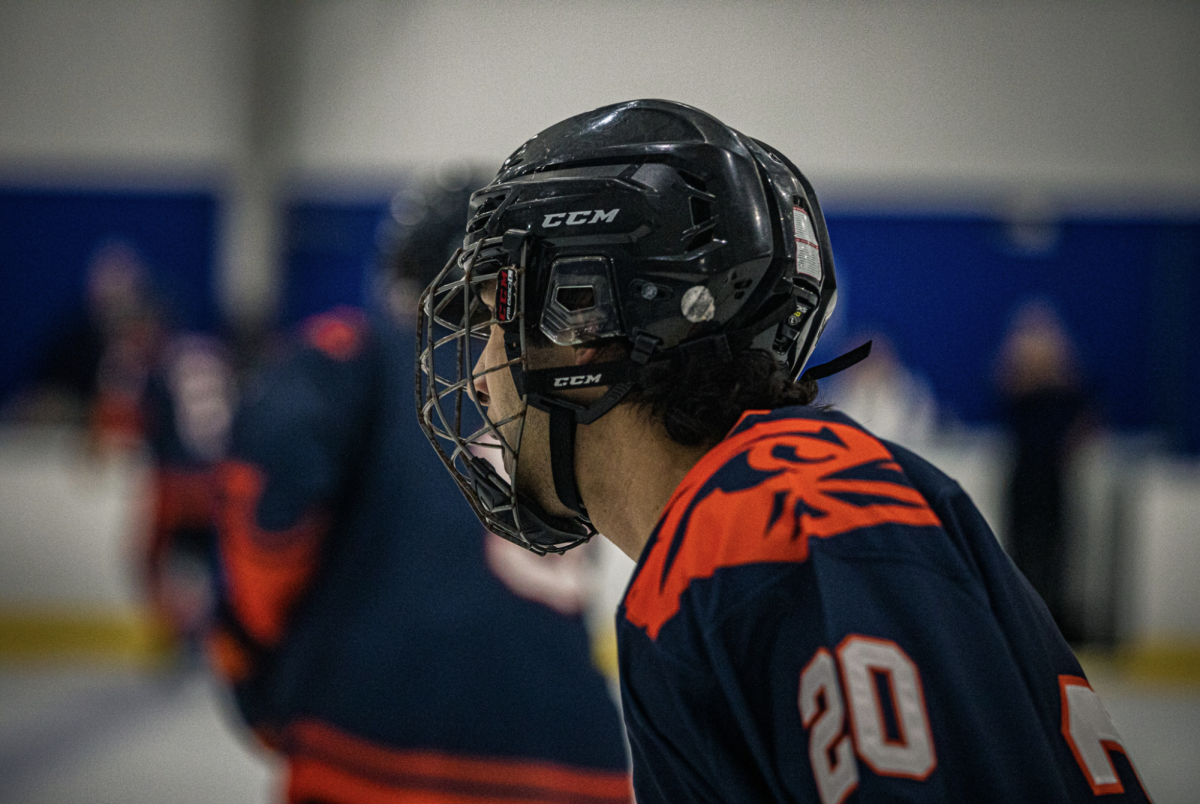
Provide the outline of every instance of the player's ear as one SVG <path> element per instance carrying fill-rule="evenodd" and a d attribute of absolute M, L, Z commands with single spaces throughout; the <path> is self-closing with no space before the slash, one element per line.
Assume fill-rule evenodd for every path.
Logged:
<path fill-rule="evenodd" d="M 600 350 L 593 347 L 574 347 L 574 365 L 578 366 L 588 364 L 596 361 L 597 356 Z"/>
<path fill-rule="evenodd" d="M 574 365 L 578 366 L 593 363 L 600 363 L 625 359 L 629 357 L 629 347 L 618 342 L 607 342 L 597 346 L 580 346 L 572 347 L 574 351 Z"/>

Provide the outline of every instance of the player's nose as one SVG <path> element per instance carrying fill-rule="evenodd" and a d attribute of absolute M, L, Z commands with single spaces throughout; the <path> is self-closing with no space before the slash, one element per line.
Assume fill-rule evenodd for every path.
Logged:
<path fill-rule="evenodd" d="M 485 360 L 482 354 L 473 368 L 471 381 L 474 389 L 475 395 L 479 402 L 486 407 L 490 405 L 490 397 L 488 392 L 487 375 L 484 371 L 485 365 Z"/>

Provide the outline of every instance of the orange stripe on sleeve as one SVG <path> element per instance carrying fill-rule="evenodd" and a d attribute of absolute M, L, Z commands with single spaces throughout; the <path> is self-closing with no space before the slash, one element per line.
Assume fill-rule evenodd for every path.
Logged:
<path fill-rule="evenodd" d="M 275 645 L 281 639 L 291 608 L 310 582 L 315 571 L 321 539 L 326 531 L 325 518 L 310 513 L 303 516 L 294 527 L 279 532 L 258 527 L 256 512 L 265 484 L 262 472 L 248 464 L 229 460 L 221 468 L 222 497 L 218 521 L 222 564 L 226 574 L 230 606 L 244 629 L 254 638 L 266 645 Z"/>
<path fill-rule="evenodd" d="M 507 758 L 475 757 L 432 751 L 390 749 L 340 731 L 328 725 L 310 721 L 293 724 L 288 730 L 288 750 L 292 757 L 289 799 L 297 802 L 311 798 L 379 804 L 478 804 L 489 802 L 508 804 L 629 804 L 632 797 L 630 778 L 626 772 L 572 767 L 544 761 Z"/>
<path fill-rule="evenodd" d="M 238 641 L 224 630 L 214 629 L 205 639 L 205 650 L 210 665 L 223 679 L 235 684 L 244 681 L 252 671 L 252 662 L 246 651 Z"/>

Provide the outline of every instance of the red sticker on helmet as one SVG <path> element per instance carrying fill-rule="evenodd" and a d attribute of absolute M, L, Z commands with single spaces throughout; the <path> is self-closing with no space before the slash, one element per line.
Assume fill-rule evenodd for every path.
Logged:
<path fill-rule="evenodd" d="M 509 267 L 500 270 L 498 276 L 496 298 L 495 302 L 498 322 L 503 323 L 513 321 L 516 317 L 517 295 L 517 281 L 515 268 Z"/>

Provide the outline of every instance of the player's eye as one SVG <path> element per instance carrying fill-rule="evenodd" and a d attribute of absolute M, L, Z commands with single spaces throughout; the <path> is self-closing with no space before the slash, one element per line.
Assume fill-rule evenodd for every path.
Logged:
<path fill-rule="evenodd" d="M 472 294 L 469 318 L 469 326 L 472 335 L 484 338 L 488 337 L 490 328 L 495 320 L 493 310 L 488 303 L 489 298 L 480 294 Z"/>
<path fill-rule="evenodd" d="M 494 303 L 497 285 L 497 279 L 491 278 L 477 285 L 476 294 L 489 309 L 494 309 Z"/>

